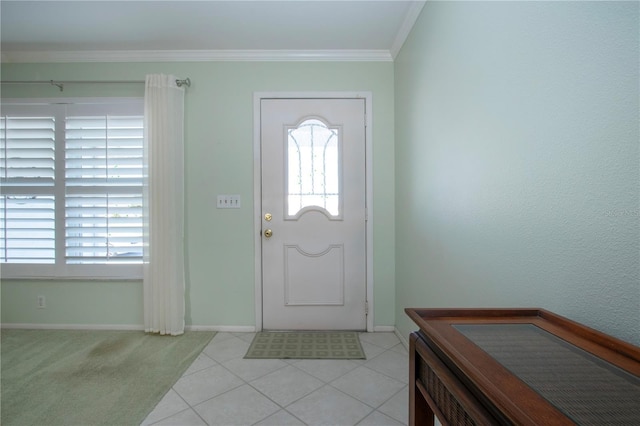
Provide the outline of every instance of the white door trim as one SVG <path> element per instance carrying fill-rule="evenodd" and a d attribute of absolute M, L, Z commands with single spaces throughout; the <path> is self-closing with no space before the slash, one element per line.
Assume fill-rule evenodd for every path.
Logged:
<path fill-rule="evenodd" d="M 366 145 L 365 152 L 366 182 L 366 207 L 367 211 L 366 234 L 366 295 L 368 307 L 367 324 L 367 331 L 374 332 L 373 273 L 373 210 L 372 131 L 372 92 L 254 92 L 254 266 L 255 288 L 255 313 L 256 331 L 261 331 L 263 326 L 262 321 L 262 239 L 260 234 L 262 227 L 261 216 L 262 212 L 261 163 L 261 125 L 260 120 L 262 99 L 303 99 L 307 98 L 324 99 L 351 99 L 356 98 L 365 100 L 365 131 Z"/>

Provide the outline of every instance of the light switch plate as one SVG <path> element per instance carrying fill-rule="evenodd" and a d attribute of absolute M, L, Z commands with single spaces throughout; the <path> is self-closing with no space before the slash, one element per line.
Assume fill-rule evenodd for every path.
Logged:
<path fill-rule="evenodd" d="M 217 208 L 223 209 L 234 208 L 241 208 L 241 196 L 236 194 L 234 195 L 217 195 Z"/>

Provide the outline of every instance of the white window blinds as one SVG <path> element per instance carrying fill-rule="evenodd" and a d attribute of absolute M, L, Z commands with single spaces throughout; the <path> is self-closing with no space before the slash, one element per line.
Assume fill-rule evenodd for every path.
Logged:
<path fill-rule="evenodd" d="M 55 196 L 54 192 L 55 178 L 55 118 L 50 115 L 40 117 L 1 117 L 0 122 L 0 182 L 2 186 L 2 193 L 0 197 L 0 220 L 1 224 L 0 237 L 0 254 L 2 262 L 29 263 L 55 263 Z"/>
<path fill-rule="evenodd" d="M 0 261 L 3 265 L 3 277 L 94 277 L 141 278 L 142 268 L 143 103 L 141 99 L 114 100 L 106 99 L 32 104 L 3 102 L 0 117 L 0 158 L 2 191 L 0 197 Z"/>
<path fill-rule="evenodd" d="M 66 117 L 65 168 L 65 217 L 65 255 L 68 263 L 139 263 L 142 259 L 142 218 L 143 116 L 110 116 Z"/>

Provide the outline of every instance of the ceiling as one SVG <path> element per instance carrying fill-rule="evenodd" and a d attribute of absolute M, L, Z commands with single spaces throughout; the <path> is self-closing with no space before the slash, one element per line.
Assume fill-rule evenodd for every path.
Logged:
<path fill-rule="evenodd" d="M 0 38 L 3 61 L 33 61 L 38 60 L 107 58 L 129 60 L 134 51 L 138 59 L 156 60 L 160 57 L 173 57 L 177 59 L 254 58 L 277 56 L 313 59 L 331 58 L 392 60 L 398 52 L 423 6 L 424 1 L 365 1 L 291 0 L 285 1 L 53 1 L 1 0 L 0 5 Z"/>

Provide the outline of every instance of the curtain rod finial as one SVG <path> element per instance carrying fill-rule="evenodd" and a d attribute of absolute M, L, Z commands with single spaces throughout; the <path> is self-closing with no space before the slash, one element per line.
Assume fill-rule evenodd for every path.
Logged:
<path fill-rule="evenodd" d="M 51 79 L 50 84 L 55 86 L 58 87 L 61 92 L 64 90 L 64 84 L 62 83 L 58 83 Z"/>

